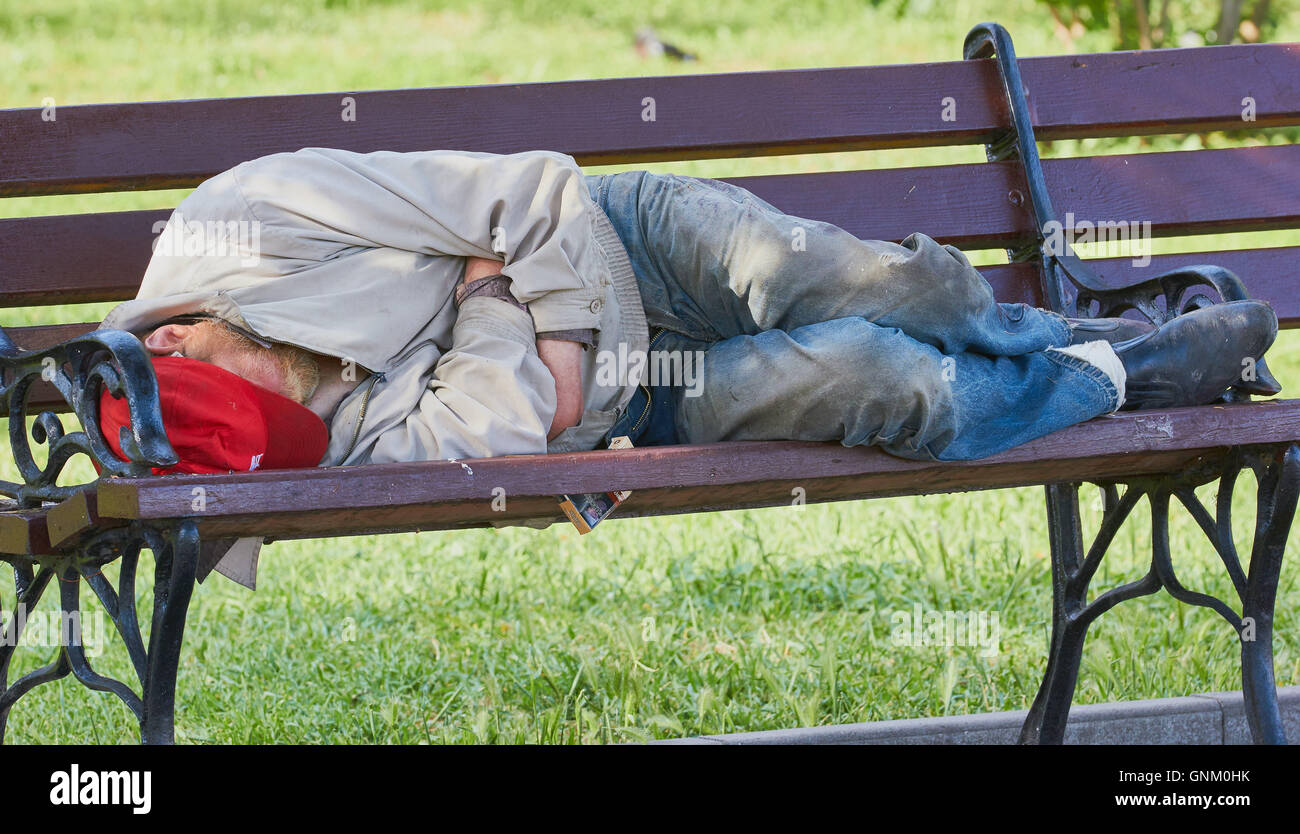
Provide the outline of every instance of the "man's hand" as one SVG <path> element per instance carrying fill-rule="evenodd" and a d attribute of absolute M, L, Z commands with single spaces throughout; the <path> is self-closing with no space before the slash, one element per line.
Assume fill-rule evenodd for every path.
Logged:
<path fill-rule="evenodd" d="M 581 373 L 583 346 L 578 342 L 544 339 L 536 342 L 539 357 L 554 378 L 556 387 L 556 410 L 547 438 L 549 442 L 566 429 L 580 422 L 584 408 Z M 498 273 L 505 264 L 501 261 L 468 256 L 464 279 L 465 284 Z"/>

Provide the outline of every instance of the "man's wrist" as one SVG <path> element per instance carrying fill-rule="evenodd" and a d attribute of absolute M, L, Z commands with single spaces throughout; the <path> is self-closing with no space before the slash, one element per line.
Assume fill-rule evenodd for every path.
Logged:
<path fill-rule="evenodd" d="M 529 312 L 528 306 L 516 299 L 510 289 L 511 282 L 507 276 L 498 273 L 460 284 L 456 289 L 453 302 L 458 309 L 467 298 L 482 296 L 497 298 L 506 301 L 524 312 Z"/>

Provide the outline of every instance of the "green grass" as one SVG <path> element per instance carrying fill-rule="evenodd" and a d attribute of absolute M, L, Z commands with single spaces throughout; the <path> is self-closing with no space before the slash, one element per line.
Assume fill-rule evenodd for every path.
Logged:
<path fill-rule="evenodd" d="M 512 742 L 591 743 L 1026 708 L 1043 670 L 1051 612 L 1043 490 L 1027 489 L 613 522 L 584 538 L 565 526 L 277 543 L 264 550 L 260 590 L 253 594 L 216 576 L 195 593 L 178 689 L 178 737 L 186 742 Z M 36 106 L 48 95 L 60 104 L 922 61 L 954 59 L 970 24 L 994 18 L 1010 26 L 1021 55 L 1060 53 L 1043 9 L 1030 1 L 914 3 L 904 18 L 890 4 L 654 1 L 642 4 L 458 2 L 440 4 L 222 0 L 205 3 L 45 1 L 36 20 L 26 4 L 0 0 L 1 107 Z M 1239 688 L 1236 636 L 1215 614 L 1159 596 L 1125 604 L 1100 619 L 1088 643 L 1077 704 Z M 8 738 L 16 742 L 131 742 L 137 733 L 127 711 L 114 699 L 65 681 L 41 688 L 14 708 Z M 982 161 L 978 147 L 663 164 L 655 169 L 714 175 Z M 891 617 L 919 603 L 925 610 L 997 613 L 1001 626 L 999 652 L 988 658 L 972 647 L 896 646 Z M 1183 584 L 1228 598 L 1232 591 L 1210 548 L 1185 513 L 1176 508 L 1171 536 Z M 172 206 L 184 191 L 3 201 L 2 216 Z M 1291 140 L 1276 134 L 1059 142 L 1047 154 L 1114 153 Z M 1141 576 L 1150 560 L 1145 501 L 1118 538 L 1093 587 L 1103 589 Z M 1297 571 L 1289 564 L 1278 596 L 1278 683 L 1300 684 Z M 630 47 L 632 31 L 646 23 L 703 58 L 697 65 L 640 60 Z M 1300 244 L 1292 231 L 1161 241 L 1158 251 Z M 0 325 L 97 318 L 108 304 L 1 311 Z M 1268 359 L 1290 394 L 1300 385 L 1300 334 L 1284 333 Z M 1247 477 L 1237 497 L 1239 548 L 1248 545 L 1254 483 Z M 110 644 L 95 665 L 108 675 L 128 676 L 125 651 Z M 47 648 L 22 647 L 15 662 L 19 673 L 47 660 Z M 1084 523 L 1095 530 L 1100 510 L 1088 488 Z M 1300 16 L 1292 12 L 1278 38 L 1300 36 Z M 1088 35 L 1079 50 L 1106 49 L 1106 35 Z M 0 591 L 0 607 L 13 608 L 12 588 Z M 142 582 L 141 611 L 147 611 L 151 590 Z"/>
<path fill-rule="evenodd" d="M 1013 490 L 611 523 L 587 538 L 567 529 L 479 531 L 274 544 L 266 551 L 260 589 L 254 595 L 216 577 L 196 594 L 182 667 L 178 708 L 181 739 L 206 742 L 600 742 L 1025 708 L 1044 666 L 1050 608 L 1041 489 Z M 1234 632 L 1209 611 L 1182 606 L 1163 595 L 1120 606 L 1101 620 L 1088 643 L 1078 704 L 1238 688 Z M 13 711 L 12 740 L 128 742 L 135 732 L 124 709 L 110 699 L 62 682 L 28 697 Z M 927 610 L 996 612 L 1002 626 L 997 656 L 985 657 L 976 648 L 895 646 L 891 615 L 919 604 Z M 1174 527 L 1176 565 L 1186 586 L 1230 597 L 1231 590 L 1185 514 L 1177 512 Z M 1093 586 L 1102 589 L 1137 578 L 1146 568 L 1150 534 L 1132 523 L 1125 528 Z M 1279 682 L 1300 683 L 1300 656 L 1295 636 L 1296 570 L 1286 570 L 1277 609 Z M 96 664 L 117 676 L 128 674 L 124 653 L 112 645 Z M 1099 516 L 1090 494 L 1083 507 L 1090 530 Z M 1238 499 L 1240 519 L 1248 522 L 1251 489 Z M 31 665 L 49 651 L 22 650 Z M 1239 523 L 1238 544 L 1248 543 L 1247 526 Z"/>

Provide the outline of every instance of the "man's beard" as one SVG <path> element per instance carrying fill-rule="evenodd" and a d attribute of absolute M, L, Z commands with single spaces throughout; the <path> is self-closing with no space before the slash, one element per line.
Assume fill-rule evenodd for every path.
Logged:
<path fill-rule="evenodd" d="M 278 392 L 304 406 L 310 401 L 320 383 L 320 370 L 318 362 L 310 352 L 298 347 L 276 342 L 268 349 L 225 325 L 224 320 L 210 319 L 195 324 L 205 331 L 203 338 L 205 352 L 209 357 L 216 351 L 227 351 L 229 355 L 237 357 L 238 364 L 272 362 L 280 372 L 284 383 L 282 391 Z"/>

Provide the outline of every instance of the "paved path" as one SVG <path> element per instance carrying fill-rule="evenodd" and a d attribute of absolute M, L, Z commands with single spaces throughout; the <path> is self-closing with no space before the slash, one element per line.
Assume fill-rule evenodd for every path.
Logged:
<path fill-rule="evenodd" d="M 1233 691 L 1163 699 L 1076 706 L 1072 708 L 1066 734 L 1066 744 L 1248 744 L 1251 740 L 1242 707 L 1242 692 Z M 964 716 L 902 720 L 706 736 L 655 742 L 672 744 L 1015 744 L 1026 710 Z M 1279 698 L 1287 736 L 1292 743 L 1300 743 L 1300 686 L 1279 688 Z"/>

